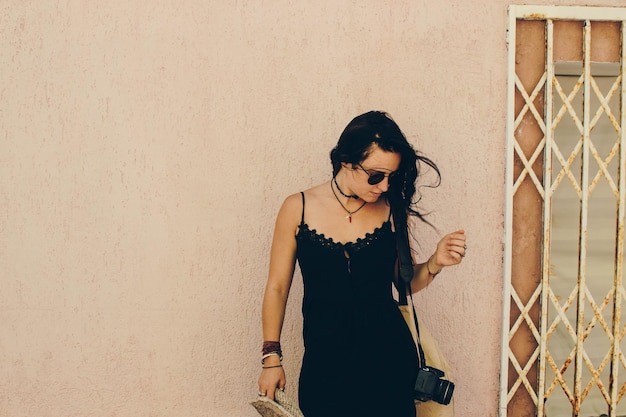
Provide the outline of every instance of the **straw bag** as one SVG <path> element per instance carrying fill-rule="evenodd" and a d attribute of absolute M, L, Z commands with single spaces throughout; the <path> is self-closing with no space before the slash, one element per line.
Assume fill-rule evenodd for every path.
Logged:
<path fill-rule="evenodd" d="M 451 370 L 436 341 L 422 322 L 418 327 L 415 312 L 411 297 L 404 297 L 404 300 L 411 299 L 411 305 L 402 301 L 403 297 L 400 297 L 400 303 L 398 307 L 409 328 L 415 342 L 418 347 L 418 352 L 422 353 L 427 364 L 444 372 L 447 379 L 451 381 Z M 415 401 L 417 417 L 453 417 L 454 413 L 453 400 L 447 406 L 433 401 L 429 401 L 423 402 L 419 401 Z"/>
<path fill-rule="evenodd" d="M 251 404 L 259 413 L 262 417 L 304 417 L 296 401 L 289 397 L 284 391 L 277 389 L 275 392 L 275 400 L 273 401 L 266 396 L 258 398 L 251 402 Z"/>

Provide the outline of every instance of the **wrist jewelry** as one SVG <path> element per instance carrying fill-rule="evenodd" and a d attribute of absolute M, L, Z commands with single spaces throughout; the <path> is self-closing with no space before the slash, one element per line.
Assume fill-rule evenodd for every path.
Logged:
<path fill-rule="evenodd" d="M 262 356 L 261 363 L 263 365 L 266 358 L 270 357 L 271 356 L 278 356 L 280 361 L 284 360 L 281 352 L 270 352 L 268 353 L 267 353 Z"/>
<path fill-rule="evenodd" d="M 436 273 L 432 273 L 429 267 L 429 263 L 432 258 L 433 255 L 430 256 L 426 263 L 426 267 L 428 272 L 433 278 L 433 279 L 441 272 L 443 268 L 442 268 L 438 271 Z"/>
<path fill-rule="evenodd" d="M 262 345 L 262 354 L 264 355 L 271 352 L 277 352 L 281 353 L 282 351 L 281 346 L 279 341 L 264 341 Z"/>
<path fill-rule="evenodd" d="M 281 363 L 280 365 L 268 366 L 262 366 L 262 370 L 263 369 L 277 368 L 282 367 L 282 365 Z"/>
<path fill-rule="evenodd" d="M 261 364 L 263 365 L 266 358 L 270 356 L 278 356 L 280 361 L 284 360 L 283 359 L 282 351 L 281 346 L 279 341 L 264 341 L 262 347 L 262 355 Z"/>

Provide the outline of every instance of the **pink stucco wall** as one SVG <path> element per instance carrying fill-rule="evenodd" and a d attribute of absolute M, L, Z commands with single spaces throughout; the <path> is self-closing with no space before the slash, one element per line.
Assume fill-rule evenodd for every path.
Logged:
<path fill-rule="evenodd" d="M 392 1 L 127 1 L 4 1 L 0 6 L 0 415 L 10 417 L 109 416 L 249 416 L 256 415 L 248 403 L 255 395 L 259 366 L 260 306 L 274 217 L 283 197 L 329 178 L 328 152 L 351 117 L 370 109 L 389 110 L 415 145 L 439 164 L 444 181 L 436 191 L 424 190 L 423 203 L 440 232 L 421 226 L 416 231 L 422 243 L 418 256 L 427 257 L 441 234 L 463 226 L 469 235 L 469 253 L 463 265 L 448 270 L 416 298 L 422 319 L 441 343 L 455 372 L 457 416 L 496 416 L 500 347 L 506 60 L 506 2 L 494 0 Z M 301 348 L 299 303 L 303 287 L 296 276 L 283 337 L 290 392 L 295 393 Z M 595 1 L 573 1 L 569 4 L 601 4 Z M 616 7 L 624 0 L 602 1 Z"/>

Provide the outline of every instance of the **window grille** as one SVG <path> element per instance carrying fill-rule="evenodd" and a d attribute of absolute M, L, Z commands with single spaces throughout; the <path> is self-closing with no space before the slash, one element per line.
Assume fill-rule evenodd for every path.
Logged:
<path fill-rule="evenodd" d="M 623 281 L 624 231 L 626 184 L 626 86 L 624 82 L 626 55 L 626 8 L 535 6 L 509 6 L 508 48 L 509 60 L 504 285 L 502 377 L 500 391 L 500 416 L 626 416 L 626 294 Z"/>

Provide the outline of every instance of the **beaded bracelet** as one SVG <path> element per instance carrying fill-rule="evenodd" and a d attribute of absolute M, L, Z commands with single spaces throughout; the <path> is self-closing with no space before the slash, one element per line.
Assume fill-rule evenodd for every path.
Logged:
<path fill-rule="evenodd" d="M 279 341 L 264 341 L 262 347 L 262 354 L 264 355 L 271 352 L 282 352 L 281 346 Z"/>

